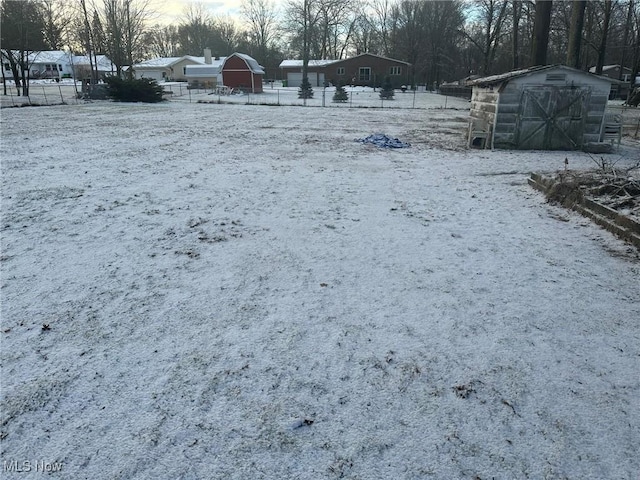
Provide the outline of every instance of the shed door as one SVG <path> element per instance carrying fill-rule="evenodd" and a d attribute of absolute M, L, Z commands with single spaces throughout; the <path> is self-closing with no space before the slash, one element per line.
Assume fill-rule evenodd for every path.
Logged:
<path fill-rule="evenodd" d="M 524 88 L 520 105 L 521 110 L 516 130 L 516 142 L 517 148 L 524 149 L 566 150 L 581 149 L 583 142 L 585 116 L 590 97 L 590 90 L 584 87 L 576 88 L 561 86 L 538 86 Z"/>

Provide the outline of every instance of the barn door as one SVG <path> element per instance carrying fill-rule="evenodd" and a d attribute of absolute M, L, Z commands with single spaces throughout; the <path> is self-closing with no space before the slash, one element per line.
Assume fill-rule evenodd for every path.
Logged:
<path fill-rule="evenodd" d="M 521 109 L 516 129 L 516 142 L 517 148 L 523 149 L 566 150 L 581 149 L 583 142 L 585 116 L 590 96 L 589 89 L 553 86 L 540 86 L 538 87 L 527 87 L 523 90 L 520 105 Z"/>

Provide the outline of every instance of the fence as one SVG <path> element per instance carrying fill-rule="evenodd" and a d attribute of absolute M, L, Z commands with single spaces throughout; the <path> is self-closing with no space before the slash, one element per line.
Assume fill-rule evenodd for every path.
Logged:
<path fill-rule="evenodd" d="M 187 83 L 173 82 L 161 83 L 165 94 L 165 99 L 172 102 L 264 105 L 289 105 L 349 108 L 449 108 L 469 109 L 467 101 L 425 91 L 411 90 L 404 92 L 397 90 L 393 99 L 381 99 L 378 91 L 364 87 L 347 88 L 348 99 L 344 102 L 333 102 L 334 88 L 316 88 L 312 99 L 298 99 L 298 88 L 275 86 L 271 84 L 265 84 L 263 94 L 241 93 L 224 94 L 222 89 L 200 89 L 188 88 Z M 61 82 L 31 83 L 28 97 L 18 95 L 15 87 L 7 81 L 6 94 L 0 96 L 1 107 L 37 105 L 81 104 L 88 101 L 82 98 L 80 85 L 65 81 Z"/>
<path fill-rule="evenodd" d="M 342 102 L 333 102 L 333 96 L 335 91 L 334 87 L 322 88 L 315 88 L 313 98 L 307 99 L 298 99 L 298 89 L 294 87 L 272 87 L 265 85 L 262 93 L 244 93 L 236 92 L 229 94 L 224 94 L 218 89 L 189 89 L 181 85 L 166 85 L 165 92 L 172 92 L 170 96 L 172 101 L 182 101 L 204 103 L 262 105 L 283 105 L 349 108 L 442 108 L 461 109 L 468 110 L 469 104 L 466 99 L 454 98 L 427 91 L 409 90 L 405 92 L 397 90 L 392 99 L 380 99 L 380 92 L 368 87 L 347 87 L 347 100 Z"/>

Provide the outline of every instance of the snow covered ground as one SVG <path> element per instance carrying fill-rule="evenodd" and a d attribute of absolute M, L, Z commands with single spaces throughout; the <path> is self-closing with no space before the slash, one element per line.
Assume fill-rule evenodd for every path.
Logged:
<path fill-rule="evenodd" d="M 2 110 L 2 352 L 2 477 L 81 479 L 440 479 L 505 478 L 636 479 L 640 468 L 640 265 L 637 252 L 579 215 L 551 205 L 525 182 L 531 171 L 543 173 L 563 168 L 593 168 L 593 159 L 581 152 L 526 152 L 466 150 L 464 134 L 468 103 L 457 99 L 445 109 L 364 109 L 204 104 L 175 102 L 153 105 L 98 103 Z M 386 150 L 353 141 L 380 132 L 411 143 L 411 149 Z M 638 146 L 627 143 L 614 155 L 620 166 L 637 162 Z"/>

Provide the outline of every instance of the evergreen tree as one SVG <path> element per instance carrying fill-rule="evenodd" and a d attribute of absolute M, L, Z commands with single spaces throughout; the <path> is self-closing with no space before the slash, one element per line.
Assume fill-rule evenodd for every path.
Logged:
<path fill-rule="evenodd" d="M 344 103 L 348 101 L 348 95 L 344 88 L 344 87 L 341 82 L 338 81 L 336 84 L 336 88 L 335 92 L 333 96 L 333 102 L 342 103 Z"/>
<path fill-rule="evenodd" d="M 139 102 L 154 103 L 163 101 L 163 89 L 155 79 L 144 78 L 136 79 L 122 79 L 115 75 L 106 77 L 105 82 L 107 85 L 107 96 L 116 101 L 127 102 Z"/>
<path fill-rule="evenodd" d="M 313 90 L 311 85 L 308 79 L 308 77 L 304 76 L 301 84 L 298 91 L 298 98 L 303 99 L 308 99 L 313 98 Z"/>
<path fill-rule="evenodd" d="M 380 92 L 380 98 L 389 100 L 394 98 L 394 89 L 390 78 L 387 76 Z"/>

